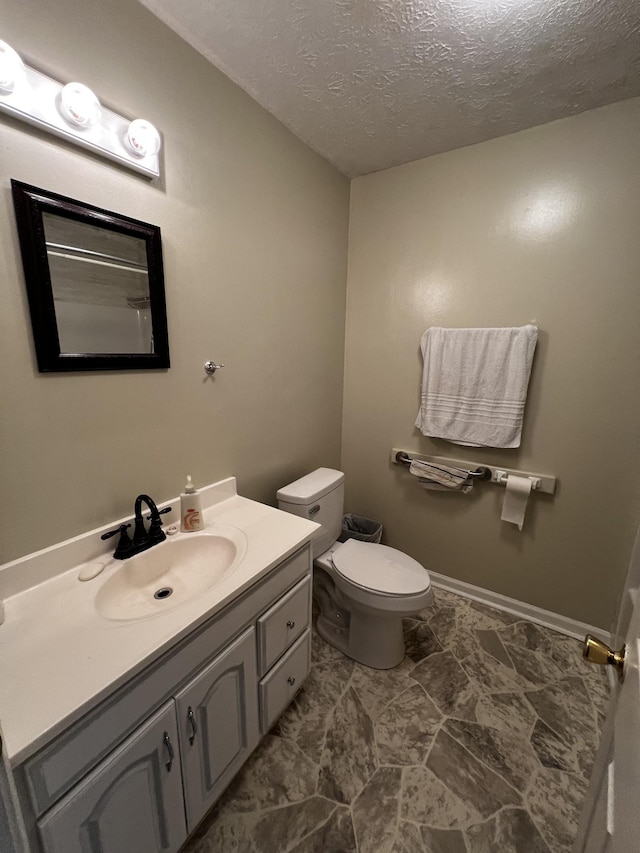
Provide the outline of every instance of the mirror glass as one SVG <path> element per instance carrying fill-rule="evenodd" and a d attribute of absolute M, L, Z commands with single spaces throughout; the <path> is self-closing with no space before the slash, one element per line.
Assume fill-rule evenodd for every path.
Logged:
<path fill-rule="evenodd" d="M 169 366 L 167 330 L 159 227 L 145 223 L 12 181 L 38 364 L 41 371 L 111 369 Z"/>

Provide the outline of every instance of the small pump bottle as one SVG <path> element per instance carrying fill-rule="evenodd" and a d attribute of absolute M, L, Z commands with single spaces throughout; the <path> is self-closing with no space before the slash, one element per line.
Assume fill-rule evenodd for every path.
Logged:
<path fill-rule="evenodd" d="M 184 532 L 200 531 L 204 529 L 200 495 L 193 485 L 191 475 L 188 475 L 184 491 L 180 496 L 181 506 L 181 530 Z"/>

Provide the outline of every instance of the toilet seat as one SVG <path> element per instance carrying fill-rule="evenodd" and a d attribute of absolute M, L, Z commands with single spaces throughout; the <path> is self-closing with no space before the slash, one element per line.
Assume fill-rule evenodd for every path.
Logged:
<path fill-rule="evenodd" d="M 430 578 L 424 567 L 411 557 L 391 547 L 350 539 L 332 552 L 331 557 L 335 570 L 347 581 L 365 590 L 387 596 L 410 596 L 424 594 L 430 587 Z"/>

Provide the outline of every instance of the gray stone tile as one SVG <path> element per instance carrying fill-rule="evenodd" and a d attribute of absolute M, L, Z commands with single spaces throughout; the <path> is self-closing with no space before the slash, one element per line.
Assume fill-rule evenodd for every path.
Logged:
<path fill-rule="evenodd" d="M 324 744 L 330 711 L 335 707 L 346 687 L 353 671 L 354 663 L 341 656 L 341 659 L 317 662 L 304 685 L 271 732 L 296 743 L 304 753 L 314 761 L 319 764 Z"/>
<path fill-rule="evenodd" d="M 468 609 L 470 600 L 441 588 L 433 588 L 434 599 L 431 606 L 426 612 L 436 612 L 445 607 L 451 607 L 458 610 Z"/>
<path fill-rule="evenodd" d="M 597 712 L 602 714 L 606 714 L 608 709 L 611 697 L 611 692 L 608 677 L 608 667 L 603 667 L 590 664 L 583 660 L 581 669 L 579 671 L 586 689 Z"/>
<path fill-rule="evenodd" d="M 437 611 L 429 621 L 429 625 L 440 643 L 446 649 L 450 651 L 459 659 L 463 658 L 477 650 L 479 644 L 478 631 L 494 631 L 501 626 L 501 622 L 487 614 L 483 614 L 471 609 L 469 605 L 465 607 L 444 606 Z"/>
<path fill-rule="evenodd" d="M 442 606 L 432 614 L 428 621 L 429 627 L 431 628 L 439 642 L 447 649 L 454 638 L 458 625 L 458 608 L 451 606 Z"/>
<path fill-rule="evenodd" d="M 411 822 L 399 820 L 396 838 L 390 853 L 425 853 L 425 849 L 419 827 Z"/>
<path fill-rule="evenodd" d="M 292 849 L 290 853 L 342 853 L 356 853 L 357 850 L 350 810 L 344 806 L 337 806 L 332 814 L 325 824 L 315 830 Z M 276 848 L 268 853 L 275 853 L 281 849 Z M 216 853 L 227 853 L 223 849 Z"/>
<path fill-rule="evenodd" d="M 436 638 L 432 630 L 426 622 L 417 620 L 405 619 L 403 623 L 406 654 L 412 661 L 416 663 L 424 659 L 435 652 L 442 651 L 442 647 Z"/>
<path fill-rule="evenodd" d="M 550 853 L 549 849 L 527 811 L 521 808 L 507 808 L 485 822 L 468 828 L 466 832 L 469 853 L 527 853 Z"/>
<path fill-rule="evenodd" d="M 335 660 L 346 659 L 344 655 L 340 651 L 320 637 L 315 629 L 312 631 L 312 663 Z"/>
<path fill-rule="evenodd" d="M 237 814 L 219 818 L 216 813 L 214 819 L 208 820 L 203 828 L 204 836 L 200 830 L 196 838 L 192 838 L 191 842 L 183 848 L 182 853 L 217 853 L 221 850 L 230 853 L 255 853 L 251 838 L 251 831 L 256 818 L 252 815 Z"/>
<path fill-rule="evenodd" d="M 510 668 L 513 668 L 513 664 L 497 632 L 493 630 L 476 630 L 475 632 L 481 647 L 486 652 L 491 655 L 499 662 Z"/>
<path fill-rule="evenodd" d="M 518 692 L 535 686 L 512 669 L 497 661 L 494 657 L 482 653 L 476 648 L 461 661 L 461 665 L 478 690 L 485 692 Z"/>
<path fill-rule="evenodd" d="M 579 775 L 557 770 L 542 768 L 538 773 L 527 795 L 529 811 L 541 834 L 553 853 L 569 853 L 575 838 L 581 806 L 585 795 L 588 783 Z"/>
<path fill-rule="evenodd" d="M 432 655 L 414 668 L 410 675 L 423 686 L 429 696 L 443 714 L 469 719 L 474 719 L 478 695 L 464 670 L 451 652 L 448 651 Z"/>
<path fill-rule="evenodd" d="M 475 710 L 477 721 L 484 725 L 518 734 L 529 736 L 537 716 L 530 703 L 519 693 L 489 693 L 481 696 Z"/>
<path fill-rule="evenodd" d="M 391 853 L 396 836 L 402 772 L 399 767 L 382 767 L 377 770 L 352 805 L 353 822 L 359 853 Z"/>
<path fill-rule="evenodd" d="M 375 670 L 356 663 L 352 676 L 351 683 L 368 715 L 375 721 L 389 703 L 403 692 L 414 685 L 416 681 L 410 676 L 416 664 L 406 656 L 399 665 L 390 670 Z"/>
<path fill-rule="evenodd" d="M 443 725 L 443 730 L 457 741 L 476 758 L 496 773 L 518 791 L 525 792 L 533 774 L 539 767 L 537 757 L 526 738 L 521 734 L 515 734 L 475 723 L 463 721 L 449 720 Z"/>
<path fill-rule="evenodd" d="M 463 833 L 459 830 L 440 830 L 427 827 L 421 827 L 421 834 L 424 846 L 427 853 L 467 853 L 467 848 L 465 842 Z"/>
<path fill-rule="evenodd" d="M 356 798 L 377 767 L 375 741 L 373 724 L 354 690 L 351 686 L 337 705 L 333 713 L 333 718 L 330 722 L 321 761 L 318 793 L 341 803 L 350 803 Z"/>
<path fill-rule="evenodd" d="M 559 665 L 567 672 L 579 674 L 586 668 L 592 666 L 585 661 L 582 654 L 583 646 L 583 641 L 572 638 L 547 629 L 546 630 L 546 635 L 549 645 L 550 653 L 554 661 Z"/>
<path fill-rule="evenodd" d="M 505 805 L 520 805 L 522 801 L 518 793 L 500 777 L 477 759 L 457 741 L 441 729 L 437 736 L 427 759 L 427 766 L 442 783 L 465 804 L 471 807 L 485 819 Z"/>
<path fill-rule="evenodd" d="M 480 813 L 469 803 L 464 802 L 451 791 L 427 768 L 419 766 L 403 769 L 403 785 L 400 818 L 440 829 L 455 829 L 467 826 L 471 822 L 477 822 L 481 817 Z"/>
<path fill-rule="evenodd" d="M 294 744 L 271 735 L 267 735 L 226 791 L 219 802 L 220 813 L 239 812 L 250 812 L 303 800 L 316 792 L 319 768 Z"/>
<path fill-rule="evenodd" d="M 505 641 L 505 647 L 508 652 L 516 671 L 532 685 L 541 686 L 563 677 L 565 673 L 561 667 L 554 661 L 547 652 L 537 652 L 525 647 L 519 646 Z"/>
<path fill-rule="evenodd" d="M 579 754 L 575 744 L 568 744 L 561 738 L 542 720 L 537 720 L 531 735 L 531 744 L 543 766 L 576 773 L 581 773 Z"/>
<path fill-rule="evenodd" d="M 256 822 L 251 833 L 256 853 L 272 853 L 276 850 L 285 850 L 301 840 L 311 832 L 324 825 L 336 808 L 336 804 L 321 797 L 314 796 L 301 802 L 290 805 L 263 813 Z"/>
<path fill-rule="evenodd" d="M 375 731 L 379 764 L 402 765 L 413 765 L 423 763 L 434 736 L 444 717 L 419 685 L 415 684 L 389 704 L 385 710 L 378 718 L 375 724 Z"/>
<path fill-rule="evenodd" d="M 501 628 L 498 632 L 503 641 L 533 651 L 541 651 L 550 652 L 551 648 L 551 644 L 549 636 L 550 632 L 534 623 L 520 621 L 506 627 Z"/>
<path fill-rule="evenodd" d="M 593 759 L 598 738 L 592 711 L 593 705 L 580 677 L 569 676 L 538 691 L 528 691 L 525 695 L 543 722 L 557 733 L 567 746 L 575 750 L 581 770 L 585 774 L 589 773 Z"/>

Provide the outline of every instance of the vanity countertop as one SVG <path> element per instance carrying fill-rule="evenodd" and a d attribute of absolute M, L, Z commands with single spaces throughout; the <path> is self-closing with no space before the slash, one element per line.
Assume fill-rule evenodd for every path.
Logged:
<path fill-rule="evenodd" d="M 5 622 L 0 627 L 0 723 L 5 756 L 16 766 L 159 656 L 268 573 L 275 566 L 309 540 L 318 524 L 236 495 L 234 479 L 230 477 L 216 503 L 205 510 L 204 517 L 207 531 L 215 532 L 216 525 L 231 525 L 246 534 L 247 550 L 237 568 L 211 588 L 163 614 L 132 621 L 113 621 L 102 616 L 95 607 L 96 592 L 123 562 L 105 558 L 105 571 L 88 582 L 78 581 L 81 562 L 5 599 Z M 103 529 L 85 535 L 98 538 Z M 52 554 L 52 562 L 60 557 Z"/>

